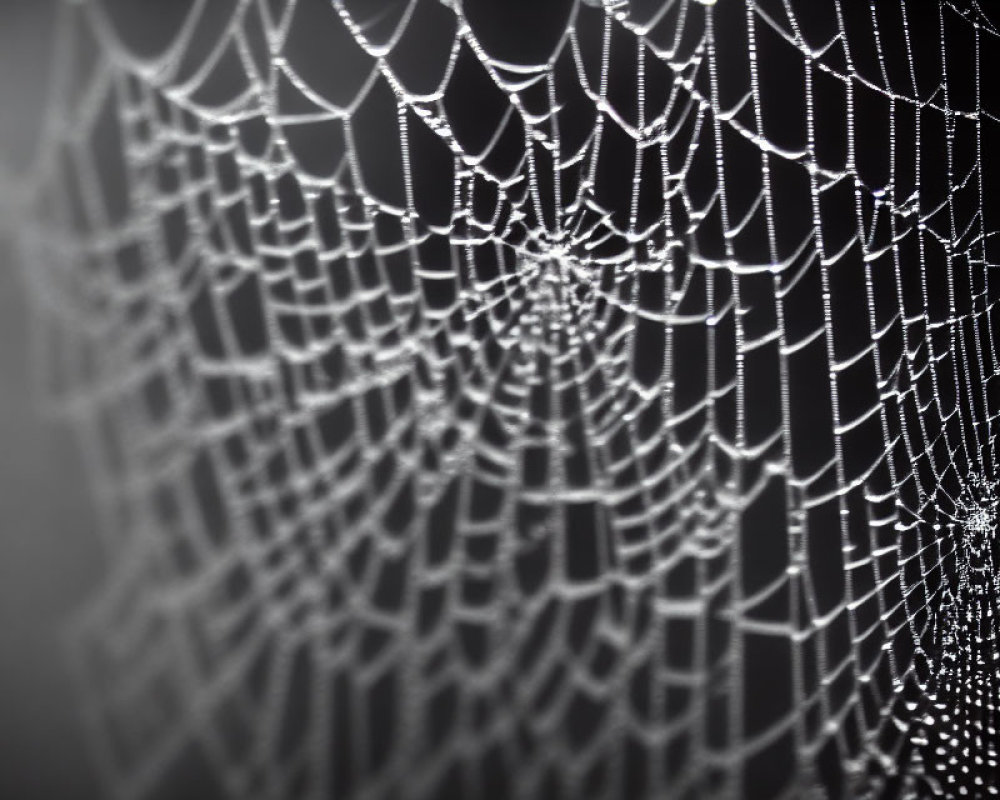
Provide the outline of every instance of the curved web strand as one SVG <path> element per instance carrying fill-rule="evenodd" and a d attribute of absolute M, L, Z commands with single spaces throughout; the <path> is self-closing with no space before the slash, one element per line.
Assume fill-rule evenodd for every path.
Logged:
<path fill-rule="evenodd" d="M 192 0 L 152 25 L 121 4 L 83 0 L 61 9 L 58 79 L 31 189 L 18 198 L 18 248 L 33 291 L 45 388 L 83 441 L 111 564 L 106 583 L 76 625 L 85 710 L 110 797 L 149 797 L 186 775 L 205 793 L 241 798 L 642 797 L 852 797 L 995 790 L 995 769 L 961 770 L 980 756 L 993 765 L 997 698 L 994 561 L 997 394 L 995 215 L 988 200 L 1000 111 L 986 87 L 1000 51 L 996 25 L 976 3 L 618 0 L 534 4 L 407 0 Z"/>

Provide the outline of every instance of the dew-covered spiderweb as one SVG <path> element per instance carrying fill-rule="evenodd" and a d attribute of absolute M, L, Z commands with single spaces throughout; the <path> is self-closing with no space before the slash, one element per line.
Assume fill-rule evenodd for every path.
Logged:
<path fill-rule="evenodd" d="M 995 578 L 997 369 L 995 249 L 1000 40 L 987 10 L 958 0 L 552 0 L 197 0 L 157 4 L 80 0 L 62 5 L 48 119 L 35 165 L 5 198 L 35 309 L 36 357 L 46 394 L 82 441 L 109 555 L 108 580 L 74 627 L 83 705 L 109 797 L 353 798 L 995 796 L 999 691 Z"/>

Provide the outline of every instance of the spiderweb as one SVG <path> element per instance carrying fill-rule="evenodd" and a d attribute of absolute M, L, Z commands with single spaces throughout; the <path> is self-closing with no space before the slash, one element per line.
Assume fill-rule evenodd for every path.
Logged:
<path fill-rule="evenodd" d="M 976 3 L 584 0 L 537 4 L 407 0 L 193 0 L 153 14 L 120 1 L 64 4 L 50 117 L 30 180 L 13 198 L 18 247 L 36 306 L 38 359 L 47 394 L 74 423 L 83 443 L 112 563 L 105 586 L 77 623 L 83 702 L 110 797 L 148 797 L 184 774 L 228 797 L 762 797 L 996 794 L 995 452 L 997 347 L 990 162 L 1000 131 L 987 83 L 1000 55 L 996 27 Z"/>

